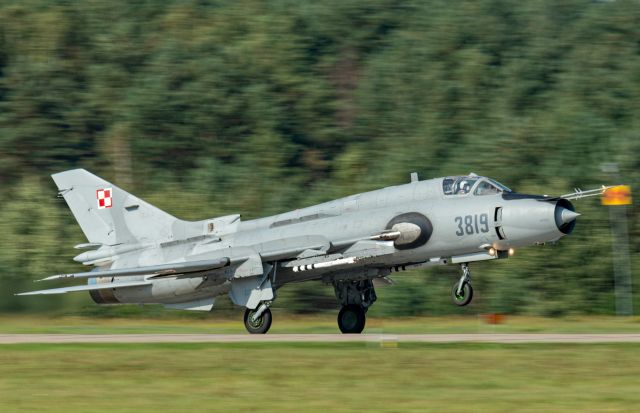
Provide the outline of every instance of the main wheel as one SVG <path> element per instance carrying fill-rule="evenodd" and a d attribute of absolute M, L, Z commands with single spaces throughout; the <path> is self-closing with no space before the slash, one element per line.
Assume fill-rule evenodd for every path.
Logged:
<path fill-rule="evenodd" d="M 473 297 L 473 288 L 468 282 L 464 282 L 463 286 L 459 294 L 458 291 L 459 282 L 456 282 L 452 288 L 452 299 L 453 303 L 459 306 L 465 306 L 470 303 Z"/>
<path fill-rule="evenodd" d="M 338 325 L 341 332 L 345 334 L 358 334 L 362 332 L 365 326 L 366 319 L 364 310 L 360 305 L 351 305 L 343 306 L 338 315 Z"/>
<path fill-rule="evenodd" d="M 249 333 L 254 334 L 265 334 L 269 329 L 271 325 L 272 321 L 272 313 L 268 308 L 263 312 L 259 318 L 254 321 L 253 322 L 252 317 L 256 310 L 252 310 L 247 308 L 244 315 L 244 323 L 246 328 Z"/>

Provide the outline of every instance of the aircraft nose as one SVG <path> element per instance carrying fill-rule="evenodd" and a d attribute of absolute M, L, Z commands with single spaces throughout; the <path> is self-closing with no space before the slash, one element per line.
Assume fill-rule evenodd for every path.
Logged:
<path fill-rule="evenodd" d="M 576 224 L 576 219 L 580 214 L 574 211 L 574 207 L 568 199 L 547 199 L 539 198 L 514 200 L 508 203 L 502 208 L 501 227 L 497 227 L 496 231 L 499 238 L 511 246 L 521 246 L 545 242 L 554 241 L 572 232 Z"/>

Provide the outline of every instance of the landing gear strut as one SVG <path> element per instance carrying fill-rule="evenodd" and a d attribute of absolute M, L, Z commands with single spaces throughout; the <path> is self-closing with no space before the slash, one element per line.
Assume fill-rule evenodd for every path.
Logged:
<path fill-rule="evenodd" d="M 453 303 L 459 306 L 464 306 L 468 305 L 471 301 L 473 297 L 473 289 L 471 285 L 471 274 L 467 263 L 462 263 L 461 268 L 462 274 L 459 280 L 453 285 L 452 290 L 452 299 Z"/>
<path fill-rule="evenodd" d="M 263 302 L 254 310 L 247 308 L 244 315 L 244 323 L 248 332 L 252 334 L 266 334 L 270 327 L 272 322 L 272 314 L 269 308 L 270 303 Z"/>
<path fill-rule="evenodd" d="M 377 299 L 372 281 L 368 280 L 350 280 L 334 281 L 334 288 L 336 296 L 342 307 L 338 315 L 338 325 L 341 332 L 347 334 L 358 334 L 362 332 L 365 326 L 366 320 L 365 314 L 367 310 Z"/>

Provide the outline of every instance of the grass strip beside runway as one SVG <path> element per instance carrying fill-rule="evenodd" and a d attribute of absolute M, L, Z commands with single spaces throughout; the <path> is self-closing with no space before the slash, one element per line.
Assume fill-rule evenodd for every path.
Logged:
<path fill-rule="evenodd" d="M 538 344 L 516 345 L 482 344 L 430 344 L 398 343 L 396 348 L 383 347 L 378 343 L 235 343 L 231 344 L 35 344 L 2 346 L 0 354 L 0 412 L 138 412 L 178 411 L 237 412 L 273 411 L 284 412 L 372 411 L 381 412 L 565 412 L 586 411 L 631 412 L 639 405 L 640 346 L 635 344 Z"/>
<path fill-rule="evenodd" d="M 507 316 L 502 324 L 488 324 L 485 315 L 471 314 L 464 316 L 385 318 L 375 316 L 373 309 L 368 315 L 365 333 L 372 334 L 429 334 L 452 333 L 460 334 L 479 333 L 640 333 L 640 317 L 595 317 L 579 316 L 559 318 L 550 318 L 523 316 Z M 123 318 L 57 316 L 53 317 L 35 316 L 0 316 L 0 334 L 211 334 L 246 334 L 240 311 L 236 318 L 224 318 L 209 314 L 204 315 L 176 312 L 174 317 L 154 318 L 135 317 Z M 311 316 L 295 316 L 283 314 L 274 311 L 274 320 L 270 333 L 279 334 L 339 333 L 336 321 L 336 314 L 327 314 Z"/>

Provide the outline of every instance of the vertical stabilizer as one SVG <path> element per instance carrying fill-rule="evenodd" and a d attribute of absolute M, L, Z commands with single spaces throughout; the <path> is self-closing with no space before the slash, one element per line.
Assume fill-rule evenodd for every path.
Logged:
<path fill-rule="evenodd" d="M 76 169 L 54 174 L 52 177 L 89 242 L 110 245 L 168 240 L 173 238 L 173 230 L 176 225 L 182 226 L 183 222 L 163 211 L 125 191 L 109 182 L 83 169 Z"/>

